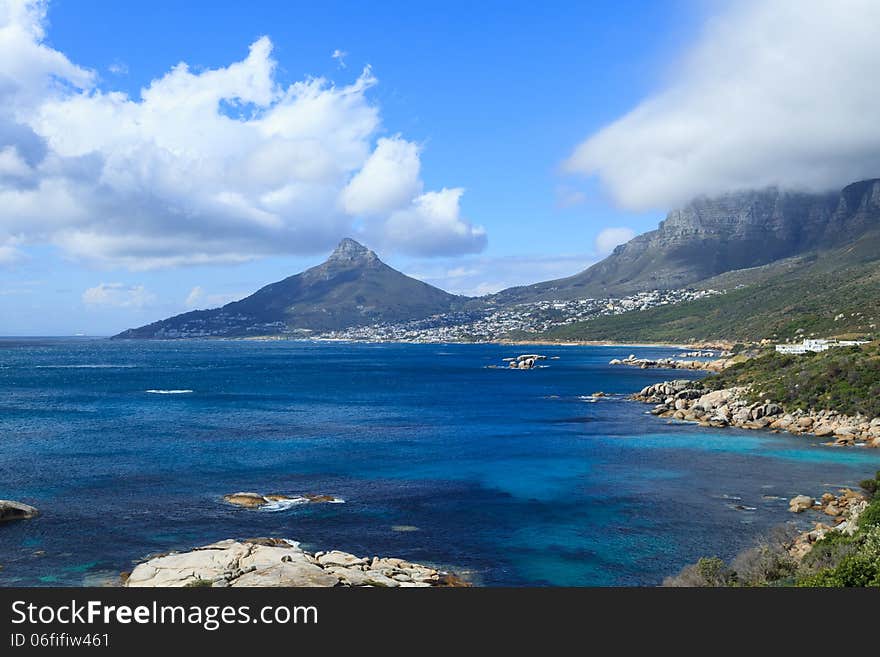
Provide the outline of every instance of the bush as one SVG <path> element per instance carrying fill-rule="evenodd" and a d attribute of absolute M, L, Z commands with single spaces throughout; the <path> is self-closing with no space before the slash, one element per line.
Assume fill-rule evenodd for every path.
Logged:
<path fill-rule="evenodd" d="M 877 471 L 874 479 L 867 479 L 860 482 L 860 486 L 865 492 L 869 499 L 872 499 L 880 487 L 880 471 Z"/>
<path fill-rule="evenodd" d="M 866 531 L 860 520 L 860 535 L 853 544 L 859 546 L 856 550 L 848 554 L 834 567 L 824 569 L 814 574 L 802 577 L 798 581 L 798 586 L 817 587 L 869 587 L 880 586 L 880 526 L 873 526 Z"/>
<path fill-rule="evenodd" d="M 704 557 L 696 563 L 685 567 L 678 575 L 666 578 L 662 585 L 666 587 L 723 587 L 735 585 L 736 580 L 736 574 L 726 566 L 723 560 L 717 557 L 708 558 Z"/>
<path fill-rule="evenodd" d="M 807 577 L 815 575 L 824 570 L 834 568 L 845 558 L 858 550 L 859 544 L 856 539 L 838 532 L 828 532 L 824 538 L 813 544 L 812 548 L 802 559 L 799 570 L 800 577 Z"/>
<path fill-rule="evenodd" d="M 866 507 L 859 517 L 859 529 L 862 531 L 866 531 L 872 528 L 880 527 L 880 498 L 876 498 Z"/>
<path fill-rule="evenodd" d="M 740 552 L 732 561 L 730 567 L 734 571 L 737 583 L 746 586 L 765 586 L 774 582 L 791 577 L 797 569 L 797 563 L 787 550 L 785 545 L 791 540 L 791 531 L 781 529 L 773 532 L 769 538 L 762 541 L 755 547 Z"/>

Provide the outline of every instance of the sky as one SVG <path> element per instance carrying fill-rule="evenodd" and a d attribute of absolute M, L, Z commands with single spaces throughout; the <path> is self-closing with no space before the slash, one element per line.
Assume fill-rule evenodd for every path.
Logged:
<path fill-rule="evenodd" d="M 377 251 L 389 265 L 453 292 L 473 295 L 577 273 L 695 196 L 773 185 L 812 190 L 831 189 L 880 172 L 880 89 L 872 81 L 880 58 L 874 27 L 880 23 L 880 4 L 870 0 L 699 0 L 520 3 L 516 2 L 288 2 L 216 3 L 0 0 L 0 335 L 106 335 L 192 309 L 222 305 L 322 261 L 342 237 L 351 236 Z"/>

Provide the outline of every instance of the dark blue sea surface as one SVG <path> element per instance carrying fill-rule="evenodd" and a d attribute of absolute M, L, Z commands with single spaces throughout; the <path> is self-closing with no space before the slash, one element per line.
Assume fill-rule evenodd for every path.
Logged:
<path fill-rule="evenodd" d="M 834 486 L 852 485 L 880 467 L 880 450 L 830 449 L 811 439 L 736 430 L 712 430 L 660 420 L 624 396 L 648 384 L 687 373 L 608 366 L 611 357 L 665 357 L 675 350 L 629 347 L 369 344 L 241 341 L 123 342 L 103 340 L 1 339 L 0 344 L 0 497 L 31 503 L 43 511 L 38 519 L 0 525 L 0 585 L 90 585 L 114 577 L 151 553 L 188 548 L 229 537 L 278 536 L 300 540 L 308 549 L 340 549 L 364 555 L 389 555 L 453 568 L 486 585 L 653 585 L 703 554 L 729 557 L 775 525 L 792 520 L 786 500 L 797 493 L 817 494 Z M 334 494 L 345 504 L 309 504 L 277 512 L 245 510 L 223 503 L 222 495 L 238 491 Z M 521 372 L 487 368 L 505 357 L 533 351 L 559 357 L 542 369 Z M 584 397 L 600 390 L 613 395 L 593 403 Z"/>

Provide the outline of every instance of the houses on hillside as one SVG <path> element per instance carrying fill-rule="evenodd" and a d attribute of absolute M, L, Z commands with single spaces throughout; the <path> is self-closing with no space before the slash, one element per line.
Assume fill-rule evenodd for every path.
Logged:
<path fill-rule="evenodd" d="M 814 339 L 804 339 L 802 343 L 793 343 L 777 344 L 775 347 L 776 352 L 787 354 L 804 354 L 810 352 L 823 352 L 835 347 L 856 346 L 865 344 L 869 341 L 859 340 Z"/>

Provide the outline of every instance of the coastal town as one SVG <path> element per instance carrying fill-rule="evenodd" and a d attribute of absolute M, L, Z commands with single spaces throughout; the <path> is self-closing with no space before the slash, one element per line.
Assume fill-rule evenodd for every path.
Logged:
<path fill-rule="evenodd" d="M 617 315 L 633 311 L 643 311 L 660 306 L 685 302 L 722 294 L 722 290 L 676 289 L 672 290 L 652 290 L 618 298 L 591 298 L 541 301 L 502 307 L 439 314 L 424 319 L 394 324 L 384 323 L 327 332 L 312 336 L 316 339 L 376 342 L 489 342 L 510 337 L 519 333 L 540 334 L 554 327 L 562 326 L 603 316 Z"/>

